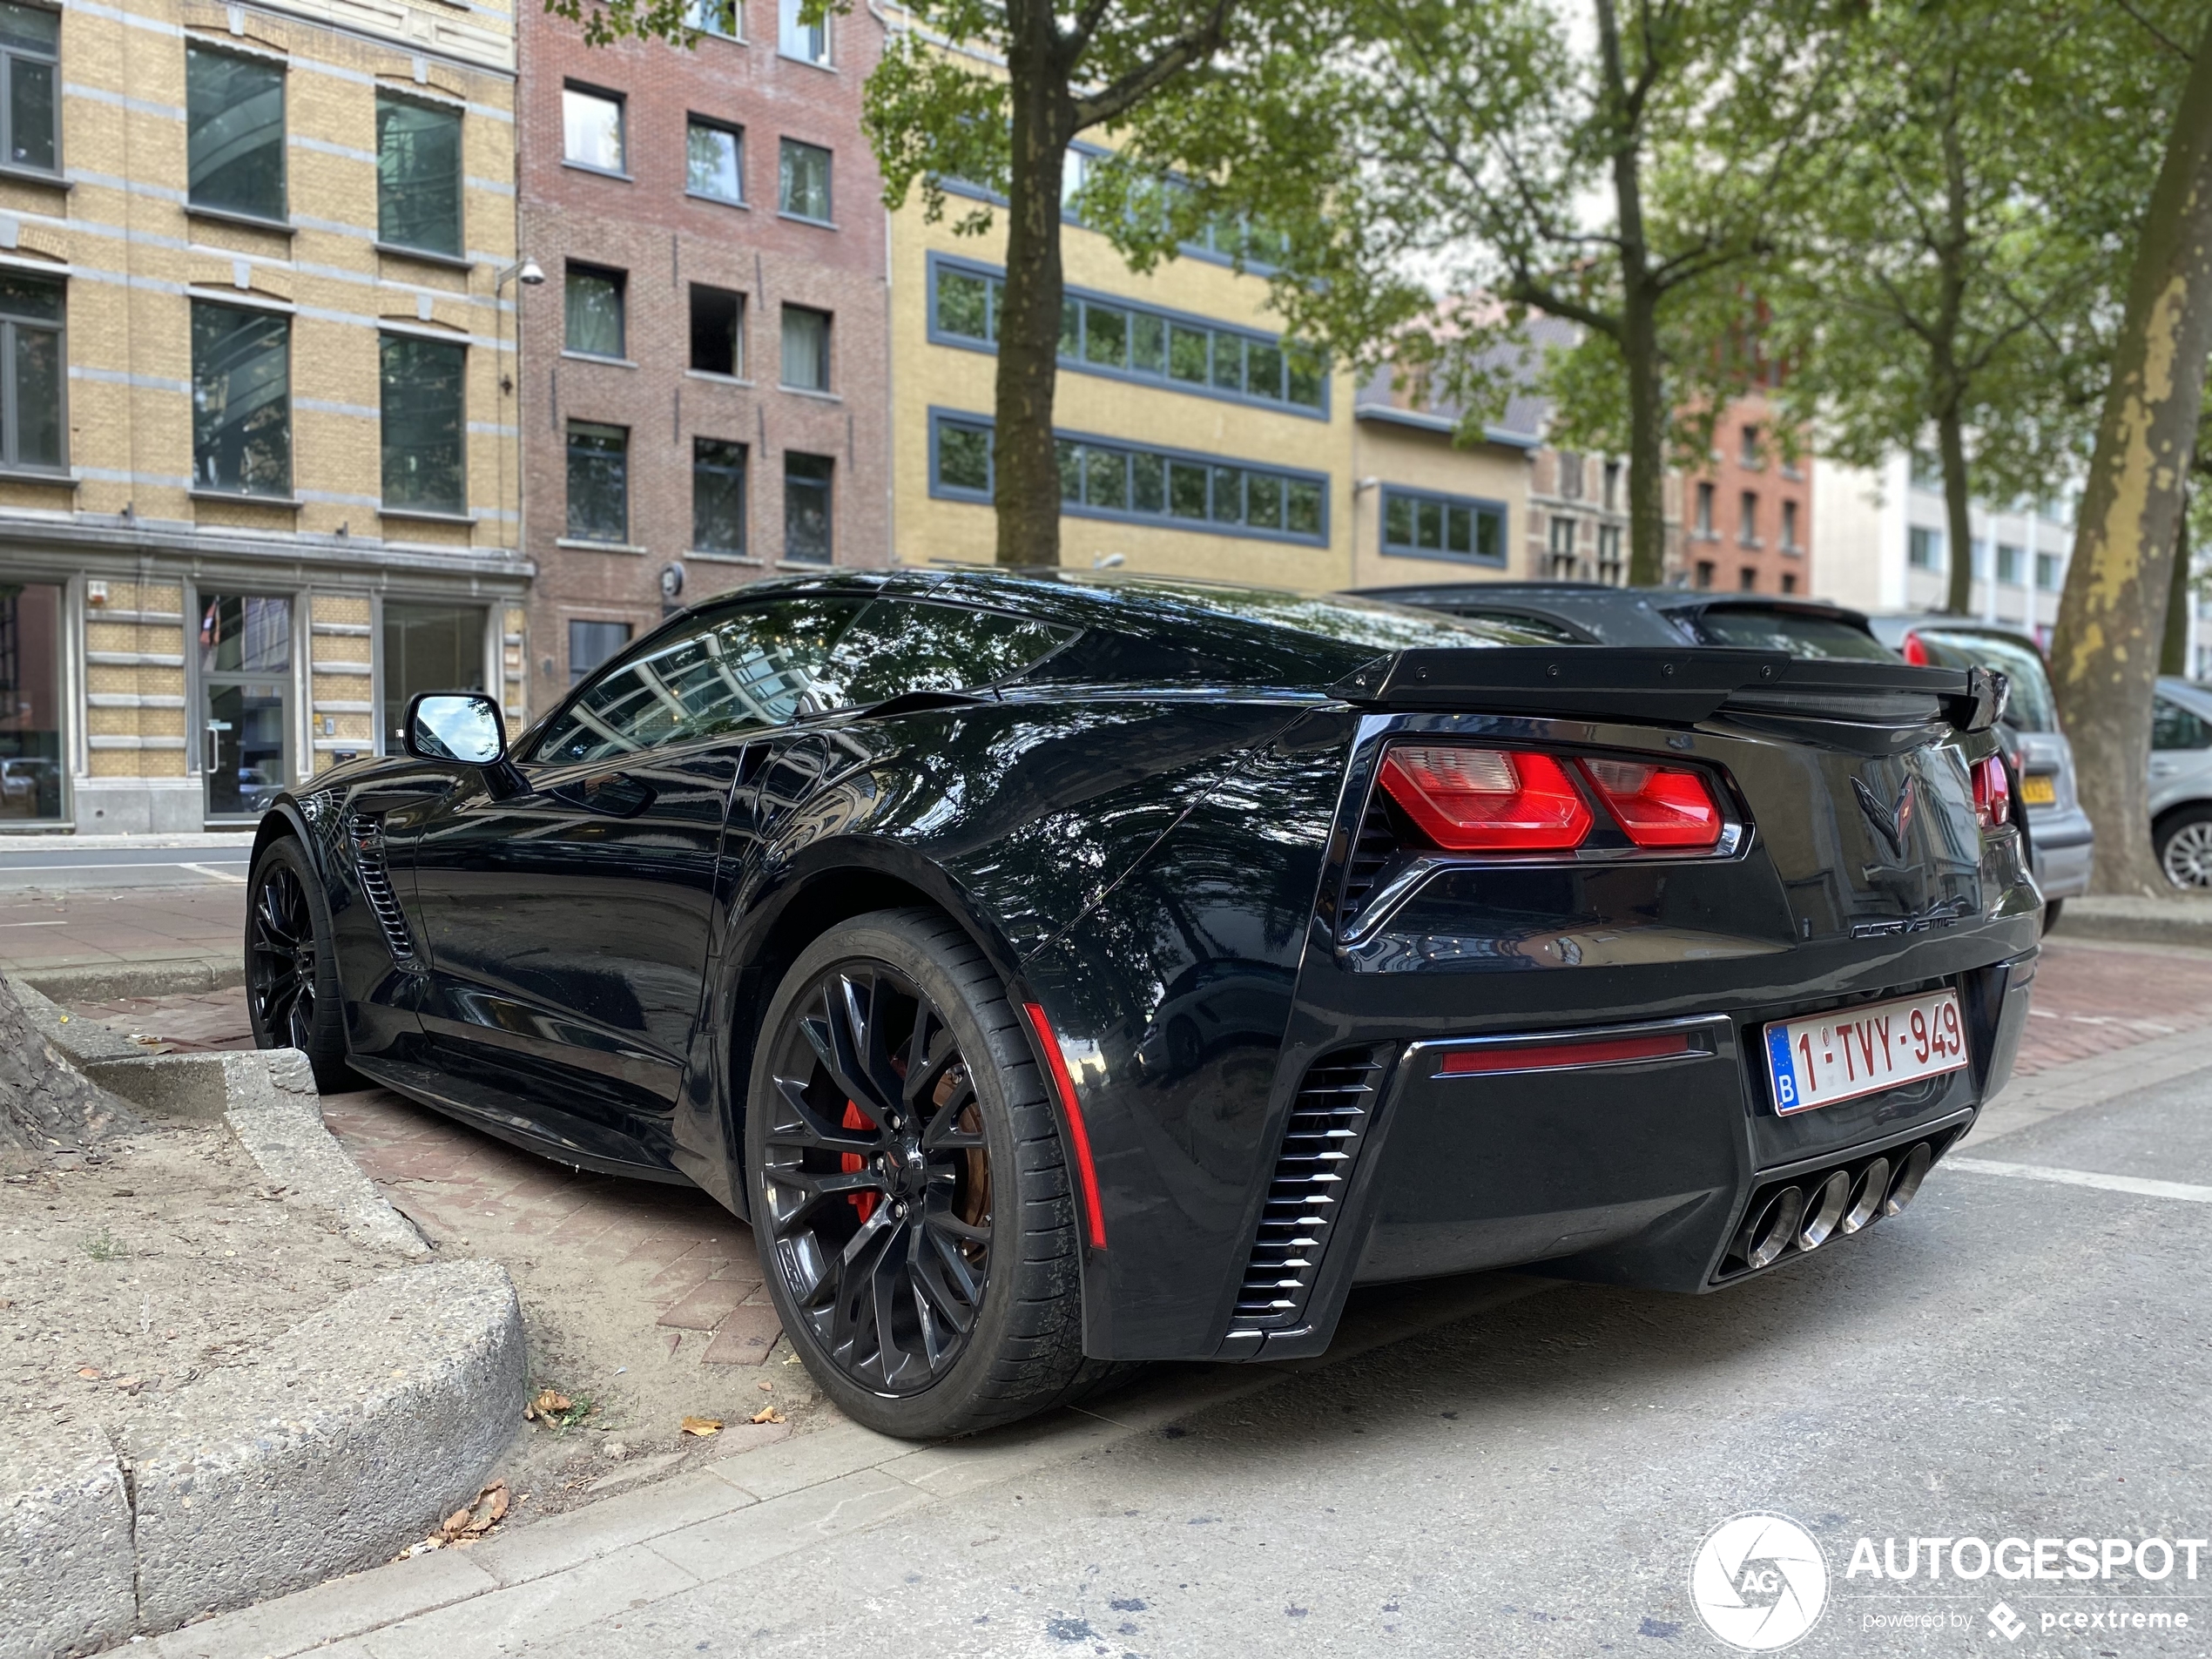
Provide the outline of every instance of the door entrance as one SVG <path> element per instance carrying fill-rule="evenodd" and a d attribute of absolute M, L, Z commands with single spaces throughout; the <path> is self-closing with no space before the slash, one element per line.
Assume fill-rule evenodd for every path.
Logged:
<path fill-rule="evenodd" d="M 199 637 L 201 690 L 200 757 L 206 788 L 206 814 L 210 820 L 256 819 L 286 786 L 289 776 L 292 602 L 288 597 L 203 595 Z"/>

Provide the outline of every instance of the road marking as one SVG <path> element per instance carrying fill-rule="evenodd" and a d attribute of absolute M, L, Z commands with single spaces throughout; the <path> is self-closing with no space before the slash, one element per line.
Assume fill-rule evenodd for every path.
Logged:
<path fill-rule="evenodd" d="M 2212 1186 L 2187 1184 L 1962 1157 L 1943 1158 L 1940 1167 L 1968 1171 L 2100 1189 L 2148 1197 L 2212 1204 Z"/>
<path fill-rule="evenodd" d="M 201 870 L 214 873 L 209 866 L 176 861 L 90 862 L 54 864 L 10 863 L 0 856 L 0 874 L 26 875 L 59 870 L 89 870 L 129 871 L 172 867 Z M 223 860 L 247 865 L 250 860 Z"/>
<path fill-rule="evenodd" d="M 67 926 L 66 921 L 30 921 L 0 923 L 0 927 L 16 927 Z"/>
<path fill-rule="evenodd" d="M 220 880 L 246 886 L 247 880 L 246 877 L 232 874 L 227 871 L 216 868 L 209 865 L 198 863 L 183 863 L 176 867 L 206 874 Z"/>

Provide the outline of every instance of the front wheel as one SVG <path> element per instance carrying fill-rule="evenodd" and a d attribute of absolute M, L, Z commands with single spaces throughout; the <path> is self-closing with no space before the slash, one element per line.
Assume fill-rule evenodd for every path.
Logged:
<path fill-rule="evenodd" d="M 2155 830 L 2158 858 L 2166 876 L 2178 888 L 2200 891 L 2212 888 L 2212 806 L 2200 806 L 2185 809 L 2161 821 Z"/>
<path fill-rule="evenodd" d="M 769 1006 L 752 1065 L 745 1134 L 752 1217 L 772 1295 L 792 1342 L 813 1378 L 847 1415 L 883 1433 L 923 1439 L 978 1431 L 1069 1399 L 1100 1373 L 1082 1354 L 1079 1242 L 1070 1182 L 1044 1082 L 1002 984 L 965 933 L 936 912 L 902 909 L 865 915 L 832 929 L 799 955 Z"/>
<path fill-rule="evenodd" d="M 335 956 L 314 871 L 299 841 L 287 834 L 270 843 L 255 862 L 249 880 L 249 908 L 245 944 L 247 1002 L 253 1035 L 259 1049 L 293 1047 L 306 1053 L 319 1089 L 327 1093 L 347 1082 L 343 1006 Z"/>

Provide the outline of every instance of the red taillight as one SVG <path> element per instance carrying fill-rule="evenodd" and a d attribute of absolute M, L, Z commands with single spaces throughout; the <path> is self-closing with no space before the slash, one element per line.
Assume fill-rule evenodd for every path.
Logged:
<path fill-rule="evenodd" d="M 1985 830 L 2009 823 L 2011 803 L 2009 779 L 2001 755 L 1991 755 L 1973 767 L 1973 794 L 1977 819 Z"/>
<path fill-rule="evenodd" d="M 1928 666 L 1930 660 L 1925 644 L 1918 634 L 1907 634 L 1901 647 L 1901 654 L 1908 665 Z"/>
<path fill-rule="evenodd" d="M 1582 768 L 1632 842 L 1639 847 L 1709 848 L 1717 844 L 1723 829 L 1723 813 L 1704 778 L 1696 772 L 1629 761 L 1595 759 L 1581 761 Z"/>
<path fill-rule="evenodd" d="M 1451 851 L 1517 852 L 1570 850 L 1585 840 L 1595 820 L 1587 803 L 1559 760 L 1542 754 L 1460 746 L 1399 746 L 1388 751 L 1380 771 L 1382 786 L 1438 846 Z"/>

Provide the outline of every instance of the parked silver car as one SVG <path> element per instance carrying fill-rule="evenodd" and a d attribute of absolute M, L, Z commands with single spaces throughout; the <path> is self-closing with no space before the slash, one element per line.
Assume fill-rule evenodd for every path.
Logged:
<path fill-rule="evenodd" d="M 2006 675 L 2012 689 L 2005 723 L 2014 737 L 2035 880 L 2047 902 L 2046 925 L 2055 920 L 2063 900 L 2088 892 L 2094 864 L 2094 828 L 2078 798 L 2072 747 L 2060 726 L 2056 701 L 2041 651 L 2029 637 L 2013 631 L 1952 617 L 1921 614 L 1873 616 L 1868 621 L 1876 636 L 1910 662 L 1947 668 L 1983 664 Z M 2207 874 L 2212 877 L 2212 766 L 2207 768 L 2204 796 Z"/>
<path fill-rule="evenodd" d="M 2155 853 L 2166 874 L 2178 887 L 2212 889 L 2212 690 L 2182 678 L 2161 677 L 2154 696 L 2148 802 Z"/>

